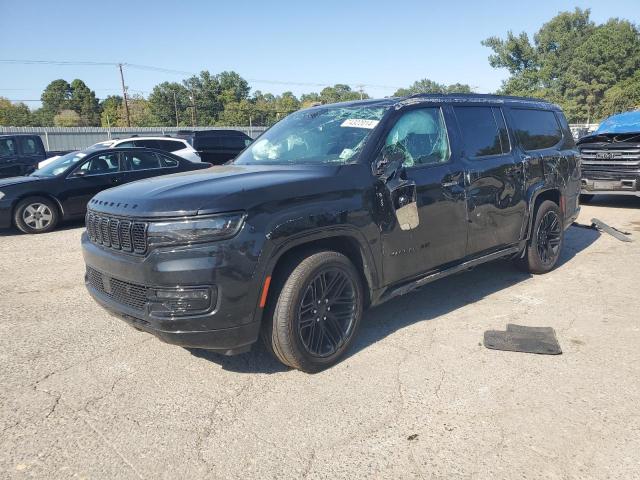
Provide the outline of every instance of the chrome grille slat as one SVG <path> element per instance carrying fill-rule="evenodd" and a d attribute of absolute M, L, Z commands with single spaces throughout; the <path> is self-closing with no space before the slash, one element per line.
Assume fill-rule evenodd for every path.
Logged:
<path fill-rule="evenodd" d="M 97 213 L 89 210 L 86 216 L 86 226 L 89 239 L 94 243 L 109 248 L 142 255 L 146 253 L 147 247 L 147 231 L 148 223 L 130 220 Z"/>
<path fill-rule="evenodd" d="M 596 174 L 603 172 L 636 173 L 640 168 L 640 148 L 613 148 L 593 149 L 585 148 L 580 151 L 581 157 L 582 172 Z"/>

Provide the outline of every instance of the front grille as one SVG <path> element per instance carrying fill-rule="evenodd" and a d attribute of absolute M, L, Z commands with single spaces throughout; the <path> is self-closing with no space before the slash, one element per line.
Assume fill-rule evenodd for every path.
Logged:
<path fill-rule="evenodd" d="M 640 170 L 640 148 L 620 148 L 616 149 L 581 149 L 581 158 L 582 170 L 586 172 L 604 172 L 608 171 L 633 173 Z"/>
<path fill-rule="evenodd" d="M 88 236 L 92 242 L 113 249 L 141 255 L 145 253 L 147 249 L 147 222 L 133 221 L 88 211 L 86 217 L 86 225 Z"/>
<path fill-rule="evenodd" d="M 118 303 L 142 311 L 146 305 L 149 288 L 144 286 L 127 282 L 110 277 L 90 267 L 87 267 L 86 274 L 87 283 L 94 289 Z"/>

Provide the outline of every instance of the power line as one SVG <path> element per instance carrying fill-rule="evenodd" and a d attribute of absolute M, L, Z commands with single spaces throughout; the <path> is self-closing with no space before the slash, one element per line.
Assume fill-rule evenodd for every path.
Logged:
<path fill-rule="evenodd" d="M 181 75 L 198 75 L 199 73 L 195 72 L 171 69 L 161 67 L 131 63 L 121 62 L 105 62 L 83 61 L 32 60 L 18 59 L 0 59 L 0 63 L 17 64 L 51 65 L 74 66 L 123 66 L 135 69 L 163 73 Z M 246 80 L 254 83 L 295 86 L 323 87 L 335 85 L 337 83 L 327 82 L 302 82 L 262 79 L 247 78 Z M 397 89 L 402 87 L 386 85 L 368 84 L 359 82 L 353 84 L 343 83 L 352 87 L 361 87 L 388 89 Z"/>

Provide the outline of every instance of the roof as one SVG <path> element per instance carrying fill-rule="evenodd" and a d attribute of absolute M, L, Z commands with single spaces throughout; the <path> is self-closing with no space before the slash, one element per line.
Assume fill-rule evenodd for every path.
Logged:
<path fill-rule="evenodd" d="M 627 112 L 611 116 L 602 122 L 594 133 L 593 135 L 611 133 L 635 133 L 640 132 L 640 110 Z"/>
<path fill-rule="evenodd" d="M 364 106 L 369 107 L 384 106 L 393 107 L 397 109 L 409 105 L 428 102 L 445 103 L 491 103 L 516 104 L 546 109 L 561 110 L 559 106 L 545 100 L 536 98 L 474 93 L 467 94 L 463 93 L 444 94 L 432 93 L 418 94 L 405 97 L 392 97 L 381 99 L 375 99 L 359 100 L 321 105 L 312 108 L 321 108 L 330 105 L 335 105 L 345 107 L 353 107 Z"/>

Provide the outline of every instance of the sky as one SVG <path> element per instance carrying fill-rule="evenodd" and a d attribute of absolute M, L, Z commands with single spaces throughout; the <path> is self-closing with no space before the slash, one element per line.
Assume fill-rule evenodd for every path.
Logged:
<path fill-rule="evenodd" d="M 322 1 L 190 1 L 80 1 L 0 0 L 0 60 L 41 60 L 46 61 L 127 63 L 183 72 L 234 70 L 248 80 L 252 89 L 279 94 L 287 90 L 297 94 L 321 90 L 325 84 L 346 83 L 356 89 L 359 84 L 373 97 L 387 96 L 419 79 L 428 78 L 441 83 L 467 83 L 480 94 L 495 91 L 507 76 L 507 71 L 490 67 L 487 58 L 491 51 L 480 44 L 482 40 L 492 35 L 503 36 L 509 31 L 533 33 L 560 11 L 573 10 L 576 6 L 592 9 L 591 19 L 599 23 L 616 16 L 640 24 L 639 0 L 576 1 L 540 0 L 520 3 L 512 0 L 446 1 L 414 0 Z M 115 65 L 92 65 L 10 64 L 0 62 L 0 96 L 16 100 L 37 100 L 45 86 L 52 80 L 81 78 L 100 98 L 121 93 L 119 73 Z M 153 86 L 164 81 L 182 81 L 188 74 L 136 68 L 124 65 L 125 80 L 131 94 L 148 95 Z M 28 106 L 37 107 L 39 103 L 29 101 Z"/>

